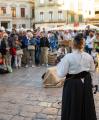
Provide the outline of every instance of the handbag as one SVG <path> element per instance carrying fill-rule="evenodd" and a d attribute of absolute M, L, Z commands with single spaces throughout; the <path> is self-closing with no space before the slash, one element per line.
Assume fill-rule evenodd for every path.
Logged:
<path fill-rule="evenodd" d="M 23 55 L 23 50 L 21 49 L 16 51 L 16 55 Z"/>
<path fill-rule="evenodd" d="M 28 50 L 35 50 L 35 46 L 33 45 L 29 45 L 28 48 Z"/>

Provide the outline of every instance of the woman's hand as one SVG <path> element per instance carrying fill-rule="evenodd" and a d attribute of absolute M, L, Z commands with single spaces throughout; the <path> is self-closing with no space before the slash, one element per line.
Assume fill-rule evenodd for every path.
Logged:
<path fill-rule="evenodd" d="M 94 85 L 93 87 L 94 89 L 94 93 L 95 95 L 98 91 L 98 85 Z"/>

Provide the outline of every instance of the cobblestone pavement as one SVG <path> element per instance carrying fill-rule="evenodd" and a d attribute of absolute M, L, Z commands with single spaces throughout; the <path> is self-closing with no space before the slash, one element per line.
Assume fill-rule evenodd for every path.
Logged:
<path fill-rule="evenodd" d="M 14 73 L 1 76 L 0 77 L 0 120 L 60 120 L 60 116 L 61 112 L 60 107 L 61 109 L 61 105 L 59 104 L 61 100 L 62 88 L 50 88 L 52 89 L 43 88 L 42 83 L 41 76 L 43 72 L 44 74 L 45 68 L 26 68 L 28 69 L 23 68 L 19 70 L 15 70 Z M 96 108 L 97 112 L 97 116 L 99 119 L 99 95 L 98 93 L 95 97 Z"/>

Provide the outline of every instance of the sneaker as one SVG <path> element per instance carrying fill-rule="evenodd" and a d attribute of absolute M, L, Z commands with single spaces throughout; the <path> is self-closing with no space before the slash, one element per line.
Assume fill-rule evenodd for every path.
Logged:
<path fill-rule="evenodd" d="M 49 67 L 48 63 L 47 65 L 46 63 L 46 67 Z"/>
<path fill-rule="evenodd" d="M 28 65 L 26 65 L 25 68 L 28 68 Z"/>
<path fill-rule="evenodd" d="M 41 65 L 44 66 L 44 64 Z"/>
<path fill-rule="evenodd" d="M 32 68 L 36 67 L 34 66 L 36 65 L 32 65 Z"/>

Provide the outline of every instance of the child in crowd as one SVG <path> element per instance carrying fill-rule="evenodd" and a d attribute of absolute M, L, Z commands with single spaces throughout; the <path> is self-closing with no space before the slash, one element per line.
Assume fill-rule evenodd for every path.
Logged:
<path fill-rule="evenodd" d="M 18 38 L 17 34 L 15 37 L 15 47 L 16 51 L 15 60 L 15 66 L 16 68 L 20 68 L 21 66 L 21 61 L 23 53 L 23 50 L 21 48 L 22 45 L 19 39 Z"/>
<path fill-rule="evenodd" d="M 64 45 L 61 45 L 58 50 L 57 54 L 57 58 L 56 63 L 60 62 L 60 61 L 65 55 L 66 53 L 67 55 L 67 50 Z"/>

